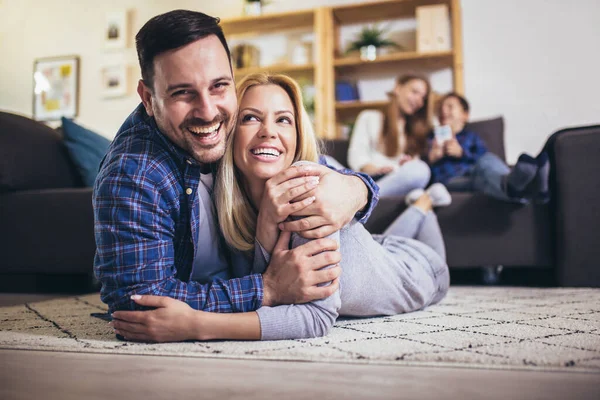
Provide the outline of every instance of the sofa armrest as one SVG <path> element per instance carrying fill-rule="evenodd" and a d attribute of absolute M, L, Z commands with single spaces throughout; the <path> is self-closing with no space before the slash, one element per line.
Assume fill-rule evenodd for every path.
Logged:
<path fill-rule="evenodd" d="M 0 253 L 2 257 L 0 273 L 92 274 L 95 249 L 92 202 L 92 188 L 69 188 L 61 189 L 32 190 L 0 194 Z"/>
<path fill-rule="evenodd" d="M 600 268 L 597 263 L 600 258 L 600 243 L 598 239 L 600 226 L 600 166 L 598 158 L 600 154 L 600 125 L 560 130 L 549 139 L 548 150 L 552 164 L 551 181 L 552 205 L 555 213 L 556 252 L 555 256 L 558 283 L 563 286 L 587 286 L 600 287 Z"/>

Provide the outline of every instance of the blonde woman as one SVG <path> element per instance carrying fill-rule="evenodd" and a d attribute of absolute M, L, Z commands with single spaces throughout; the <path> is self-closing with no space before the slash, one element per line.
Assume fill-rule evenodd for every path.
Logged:
<path fill-rule="evenodd" d="M 442 236 L 428 195 L 424 194 L 398 218 L 383 235 L 370 235 L 360 223 L 354 221 L 332 235 L 340 245 L 343 272 L 339 283 L 340 289 L 326 299 L 303 304 L 262 307 L 255 312 L 232 314 L 209 313 L 195 310 L 178 300 L 151 296 L 137 296 L 134 300 L 140 305 L 156 307 L 153 318 L 147 318 L 144 324 L 135 326 L 120 320 L 132 312 L 117 312 L 113 323 L 117 333 L 131 340 L 158 341 L 227 339 L 256 340 L 272 340 L 316 337 L 326 335 L 339 315 L 350 316 L 367 316 L 390 315 L 414 311 L 440 301 L 446 294 L 449 284 L 449 275 Z M 230 137 L 218 172 L 215 203 L 221 228 L 226 242 L 232 249 L 234 274 L 241 276 L 264 271 L 272 255 L 289 250 L 310 240 L 279 230 L 279 224 L 311 204 L 313 190 L 319 183 L 315 177 L 312 187 L 296 180 L 280 181 L 276 179 L 280 172 L 297 162 L 317 162 L 319 158 L 317 141 L 303 105 L 300 89 L 295 81 L 284 75 L 252 74 L 238 84 L 238 100 L 240 104 L 236 129 Z"/>

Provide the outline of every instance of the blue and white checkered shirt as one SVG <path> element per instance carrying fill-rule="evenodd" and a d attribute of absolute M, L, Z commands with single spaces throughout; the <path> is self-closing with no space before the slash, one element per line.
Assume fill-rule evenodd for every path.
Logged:
<path fill-rule="evenodd" d="M 431 171 L 431 182 L 434 183 L 438 182 L 446 185 L 452 178 L 467 175 L 479 158 L 487 152 L 486 146 L 482 139 L 474 132 L 462 129 L 462 131 L 456 134 L 456 138 L 463 151 L 462 157 L 458 159 L 449 156 L 445 156 L 436 162 L 430 165 Z M 428 150 L 431 149 L 434 140 L 432 136 L 429 140 Z"/>
<path fill-rule="evenodd" d="M 199 227 L 198 213 L 199 203 L 197 192 L 201 171 L 206 172 L 206 168 L 176 146 L 159 131 L 154 119 L 148 116 L 141 103 L 120 128 L 103 161 L 93 190 L 93 203 L 95 222 L 95 236 L 97 248 L 94 264 L 95 275 L 102 284 L 101 295 L 102 301 L 108 304 L 110 312 L 120 309 L 140 309 L 128 297 L 133 294 L 148 294 L 172 297 L 185 302 L 195 309 L 216 312 L 245 312 L 259 309 L 263 300 L 263 282 L 260 274 L 230 279 L 216 279 L 206 284 L 190 280 Z M 339 172 L 359 176 L 369 188 L 369 205 L 356 216 L 362 223 L 368 218 L 378 201 L 378 188 L 370 177 L 347 170 Z"/>

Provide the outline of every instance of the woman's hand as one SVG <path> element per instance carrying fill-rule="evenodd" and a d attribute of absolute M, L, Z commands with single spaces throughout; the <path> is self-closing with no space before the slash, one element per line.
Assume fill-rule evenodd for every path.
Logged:
<path fill-rule="evenodd" d="M 381 175 L 385 175 L 393 170 L 393 167 L 389 166 L 378 167 L 373 164 L 366 164 L 361 168 L 360 172 L 373 176 Z"/>
<path fill-rule="evenodd" d="M 410 155 L 404 154 L 402 154 L 399 161 L 399 165 L 401 166 L 408 162 L 413 160 L 414 158 L 415 157 Z"/>
<path fill-rule="evenodd" d="M 279 234 L 278 224 L 286 220 L 292 213 L 300 211 L 312 204 L 315 200 L 314 192 L 319 183 L 319 171 L 311 170 L 310 167 L 303 166 L 301 167 L 291 167 L 283 171 L 270 179 L 266 182 L 264 191 L 258 213 L 256 237 L 265 250 L 272 253 Z M 305 175 L 310 172 L 314 175 Z"/>
<path fill-rule="evenodd" d="M 207 340 L 206 333 L 201 331 L 203 312 L 192 309 L 189 305 L 183 302 L 169 297 L 148 295 L 134 295 L 130 298 L 142 306 L 154 307 L 157 309 L 146 311 L 117 311 L 112 314 L 113 320 L 110 325 L 115 329 L 115 333 L 119 334 L 127 340 L 149 342 L 175 342 L 189 340 Z"/>
<path fill-rule="evenodd" d="M 366 185 L 359 177 L 351 175 L 345 175 L 321 165 L 315 165 L 314 168 L 321 172 L 320 183 L 313 194 L 316 198 L 314 202 L 305 208 L 291 215 L 305 218 L 279 223 L 279 228 L 286 231 L 297 232 L 303 237 L 310 239 L 321 238 L 339 230 L 353 219 L 356 213 L 368 203 L 368 191 Z"/>

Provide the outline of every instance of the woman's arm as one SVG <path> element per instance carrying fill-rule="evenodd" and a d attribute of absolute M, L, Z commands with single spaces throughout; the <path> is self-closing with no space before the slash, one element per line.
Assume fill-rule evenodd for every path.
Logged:
<path fill-rule="evenodd" d="M 369 164 L 374 167 L 373 162 L 373 155 L 377 152 L 373 145 L 374 143 L 378 143 L 379 136 L 381 132 L 383 117 L 379 111 L 373 110 L 364 110 L 358 116 L 355 123 L 349 145 L 348 152 L 348 165 L 355 171 L 361 171 L 370 174 L 365 168 L 370 169 Z"/>

